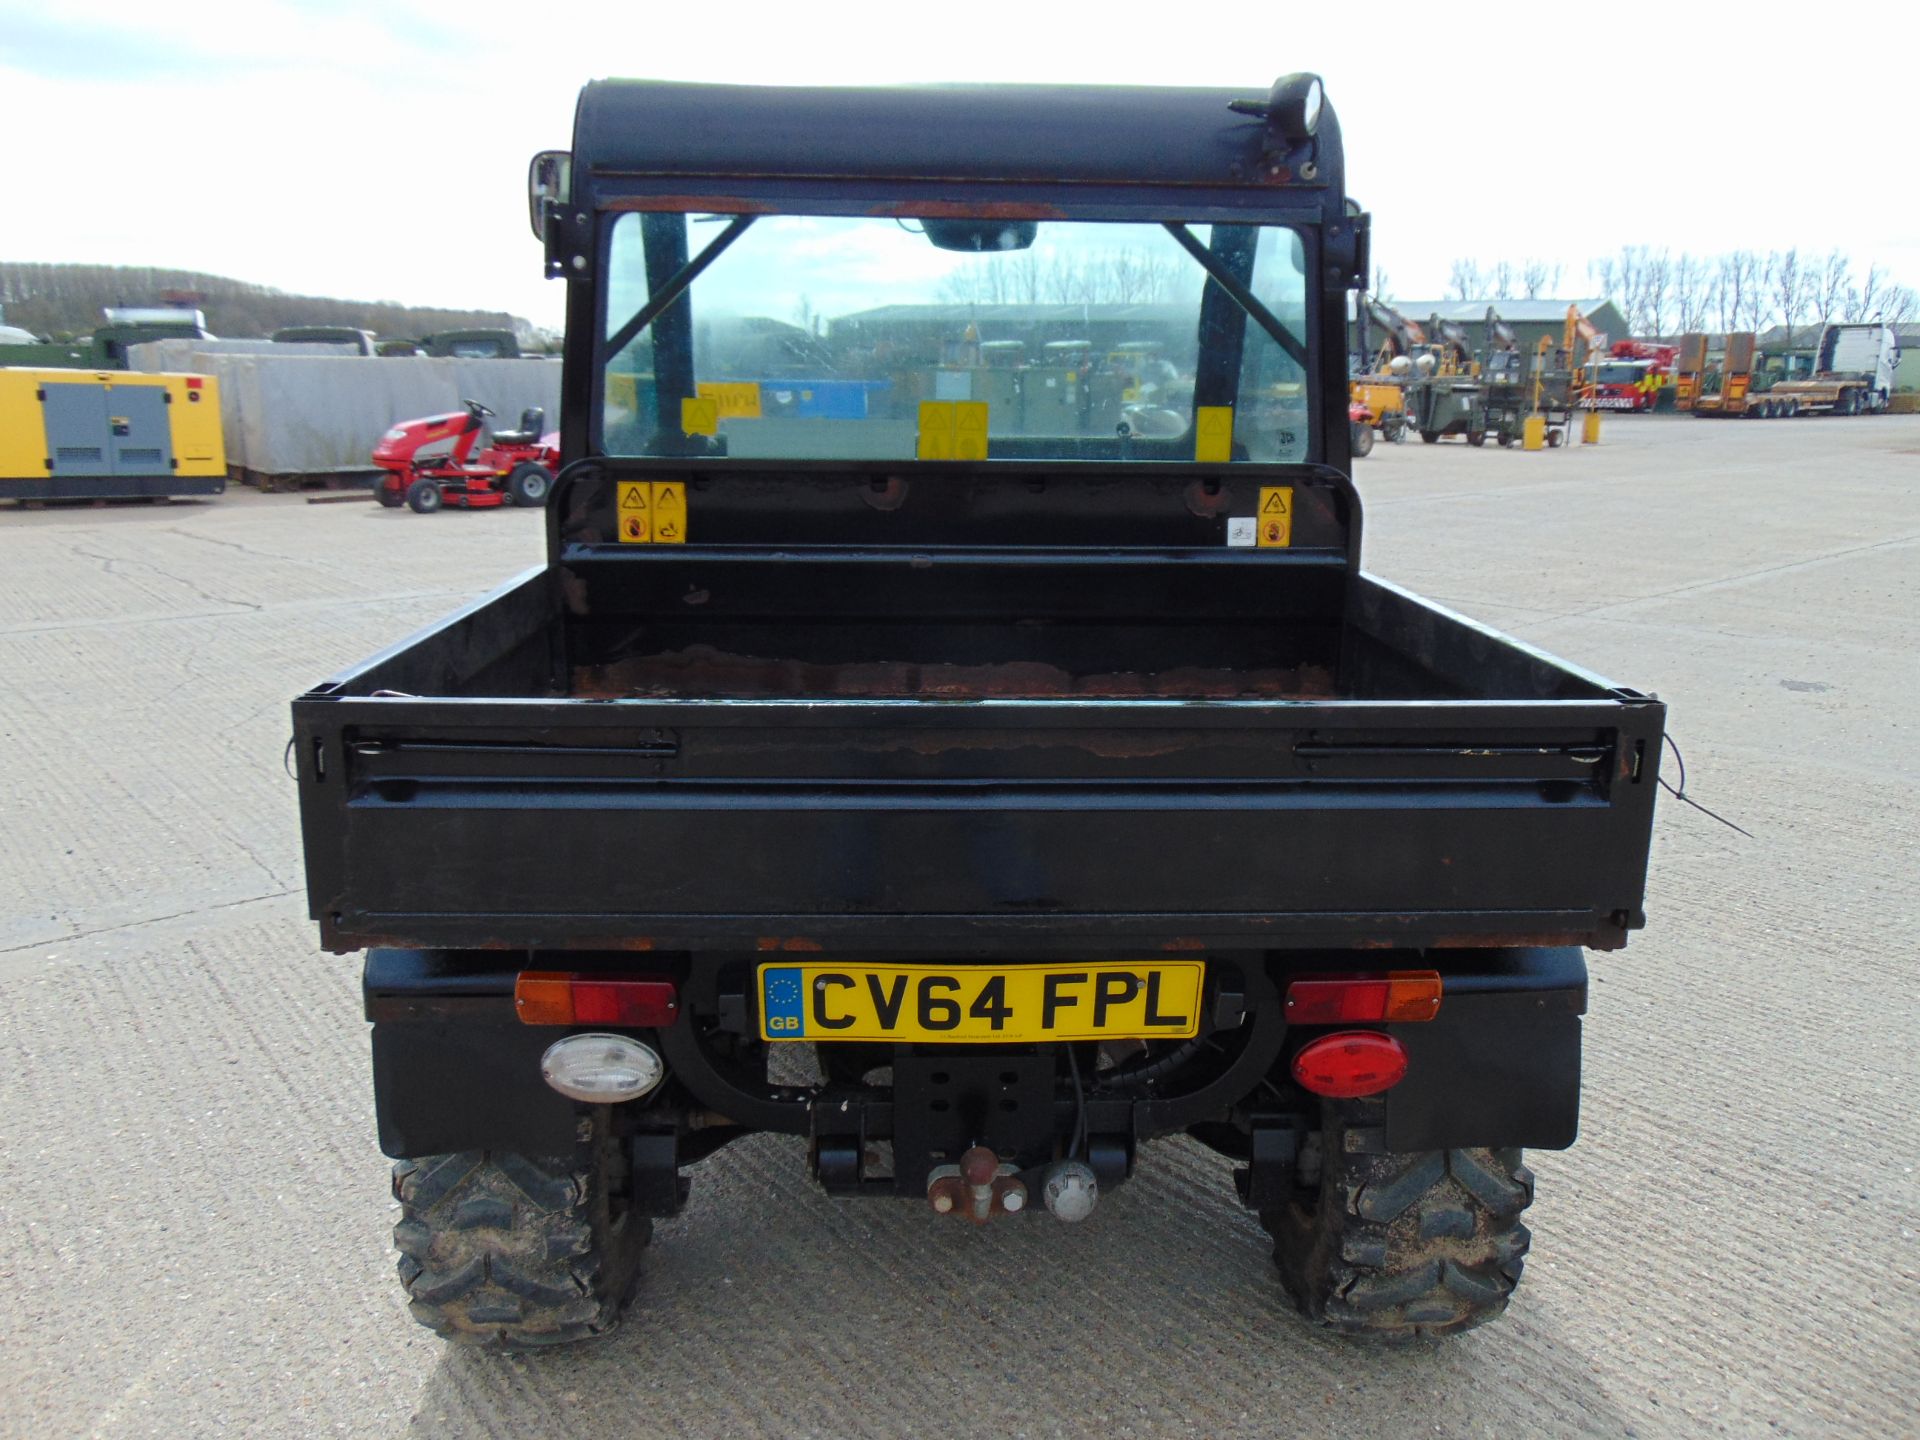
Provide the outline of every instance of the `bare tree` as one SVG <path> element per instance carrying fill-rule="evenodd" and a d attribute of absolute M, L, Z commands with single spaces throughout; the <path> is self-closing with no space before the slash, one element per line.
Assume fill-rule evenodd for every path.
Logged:
<path fill-rule="evenodd" d="M 1869 262 L 1858 291 L 1850 292 L 1847 318 L 1859 320 L 1870 320 L 1875 318 L 1883 304 L 1887 287 L 1887 277 L 1875 262 Z"/>
<path fill-rule="evenodd" d="M 1710 298 L 1708 292 L 1709 273 L 1705 264 L 1683 251 L 1673 263 L 1671 276 L 1676 333 L 1684 334 L 1700 330 L 1703 326 Z"/>
<path fill-rule="evenodd" d="M 1880 305 L 1880 319 L 1888 325 L 1901 325 L 1913 320 L 1920 312 L 1920 298 L 1912 288 L 1904 286 L 1889 286 L 1883 292 Z"/>
<path fill-rule="evenodd" d="M 1471 259 L 1461 258 L 1453 261 L 1450 270 L 1448 284 L 1451 293 L 1450 298 L 1461 300 L 1480 298 L 1484 292 L 1485 282 L 1478 263 Z"/>
<path fill-rule="evenodd" d="M 1825 259 L 1812 286 L 1811 295 L 1813 307 L 1819 321 L 1823 327 L 1845 311 L 1851 275 L 1851 262 L 1844 252 L 1836 247 Z"/>
<path fill-rule="evenodd" d="M 1016 300 L 1026 303 L 1038 303 L 1041 298 L 1041 272 L 1037 255 L 1032 247 L 1020 252 L 1010 263 L 1010 284 Z"/>
<path fill-rule="evenodd" d="M 1796 247 L 1791 247 L 1772 258 L 1772 276 L 1773 298 L 1779 309 L 1781 321 L 1787 328 L 1787 344 L 1790 349 L 1793 342 L 1793 329 L 1805 305 L 1805 276 L 1800 265 Z"/>
<path fill-rule="evenodd" d="M 1496 262 L 1487 274 L 1487 279 L 1493 299 L 1507 299 L 1513 296 L 1515 277 L 1515 267 L 1511 261 L 1503 258 Z M 1481 298 L 1461 296 L 1461 298 Z"/>
<path fill-rule="evenodd" d="M 1752 251 L 1734 250 L 1721 255 L 1716 261 L 1717 307 L 1720 326 L 1723 332 L 1737 331 L 1743 328 L 1756 328 L 1746 324 L 1752 308 L 1752 292 L 1756 287 L 1760 265 L 1757 256 Z"/>
<path fill-rule="evenodd" d="M 1775 256 L 1770 253 L 1764 257 L 1756 255 L 1752 256 L 1754 264 L 1747 292 L 1748 315 L 1745 328 L 1758 332 L 1764 328 L 1772 310 L 1771 289 Z"/>
<path fill-rule="evenodd" d="M 1622 246 L 1618 255 L 1604 267 L 1613 284 L 1606 297 L 1613 299 L 1625 318 L 1630 332 L 1650 333 L 1653 325 L 1647 314 L 1648 290 L 1647 252 L 1641 246 Z"/>
<path fill-rule="evenodd" d="M 1370 293 L 1383 301 L 1392 299 L 1389 274 L 1382 267 L 1376 266 L 1373 272 L 1372 282 Z"/>
<path fill-rule="evenodd" d="M 1642 308 L 1642 322 L 1640 333 L 1648 337 L 1656 337 L 1665 333 L 1665 323 L 1669 296 L 1671 263 L 1668 251 L 1664 248 L 1656 252 L 1648 251 L 1643 259 Z"/>
<path fill-rule="evenodd" d="M 1524 262 L 1520 272 L 1520 285 L 1524 297 L 1529 299 L 1542 298 L 1559 289 L 1564 267 L 1562 262 L 1531 257 Z"/>
<path fill-rule="evenodd" d="M 1620 298 L 1618 277 L 1615 262 L 1612 257 L 1602 257 L 1588 262 L 1588 278 L 1600 298 L 1610 299 L 1618 302 Z"/>

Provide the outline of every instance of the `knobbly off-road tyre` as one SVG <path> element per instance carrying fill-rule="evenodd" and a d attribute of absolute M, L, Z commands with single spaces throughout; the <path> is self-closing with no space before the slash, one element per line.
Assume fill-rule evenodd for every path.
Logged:
<path fill-rule="evenodd" d="M 1387 1153 L 1384 1101 L 1327 1102 L 1320 1142 L 1320 1183 L 1284 1207 L 1262 1213 L 1262 1223 L 1275 1239 L 1274 1257 L 1288 1293 L 1309 1321 L 1348 1336 L 1392 1343 L 1442 1337 L 1473 1328 L 1501 1314 L 1520 1277 L 1531 1235 L 1519 1217 L 1533 1199 L 1533 1179 L 1516 1148 Z"/>
<path fill-rule="evenodd" d="M 651 1235 L 651 1221 L 627 1209 L 625 1153 L 608 1133 L 604 1115 L 582 1120 L 580 1140 L 572 1156 L 535 1158 L 504 1151 L 472 1151 L 400 1161 L 394 1166 L 393 1191 L 403 1210 L 394 1232 L 400 1277 L 416 1320 L 452 1342 L 505 1351 L 530 1349 L 594 1338 L 614 1329 L 637 1281 L 640 1256 Z"/>

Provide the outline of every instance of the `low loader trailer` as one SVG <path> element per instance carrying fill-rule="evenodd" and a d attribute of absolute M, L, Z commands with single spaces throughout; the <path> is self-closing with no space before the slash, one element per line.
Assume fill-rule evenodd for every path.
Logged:
<path fill-rule="evenodd" d="M 1350 477 L 1345 300 L 1368 273 L 1367 218 L 1347 202 L 1339 127 L 1314 76 L 1247 90 L 1021 86 L 819 90 L 597 81 L 581 94 L 572 151 L 536 157 L 530 194 L 550 273 L 568 286 L 560 468 L 546 515 L 546 562 L 292 704 L 309 903 L 327 949 L 363 952 L 379 1143 L 394 1164 L 400 1278 L 414 1316 L 449 1340 L 507 1349 L 602 1335 L 634 1299 L 652 1223 L 693 1204 L 703 1162 L 747 1134 L 774 1132 L 829 1195 L 920 1204 L 942 1223 L 1100 1223 L 1125 1247 L 1127 1224 L 1098 1207 L 1171 1137 L 1189 1136 L 1232 1160 L 1238 1198 L 1271 1234 L 1280 1283 L 1309 1323 L 1362 1339 L 1450 1335 L 1498 1315 L 1521 1276 L 1534 1183 L 1522 1150 L 1575 1142 L 1589 948 L 1616 950 L 1639 928 L 1665 714 L 1660 701 L 1499 634 L 1364 569 L 1362 500 Z M 1055 407 L 1045 429 L 961 392 L 952 357 L 996 331 L 994 267 L 1074 268 L 1120 252 L 1152 259 L 1183 315 L 1161 352 L 1171 416 L 1146 433 L 1095 408 Z M 835 374 L 864 384 L 858 409 L 802 414 L 743 398 L 728 333 L 778 334 L 801 288 L 863 318 L 816 335 Z M 983 286 L 946 336 L 924 318 L 959 285 Z M 756 1220 L 741 1213 L 733 1242 L 750 1263 Z"/>

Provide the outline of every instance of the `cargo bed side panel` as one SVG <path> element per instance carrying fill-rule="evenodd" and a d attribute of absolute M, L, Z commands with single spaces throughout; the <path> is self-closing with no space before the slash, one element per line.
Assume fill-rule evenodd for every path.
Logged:
<path fill-rule="evenodd" d="M 739 703 L 621 704 L 348 701 L 312 702 L 338 768 L 306 796 L 331 810 L 338 863 L 313 867 L 313 904 L 329 944 L 634 945 L 680 948 L 729 943 L 947 949 L 968 945 L 1082 946 L 1111 940 L 1169 949 L 1218 944 L 1618 943 L 1639 918 L 1660 707 L 1599 701 L 1396 703 Z"/>

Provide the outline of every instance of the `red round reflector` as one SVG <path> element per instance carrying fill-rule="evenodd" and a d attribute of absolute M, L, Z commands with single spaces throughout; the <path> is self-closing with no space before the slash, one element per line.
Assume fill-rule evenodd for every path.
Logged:
<path fill-rule="evenodd" d="M 1320 1036 L 1302 1047 L 1293 1060 L 1292 1073 L 1297 1082 L 1312 1093 L 1331 1098 L 1354 1098 L 1381 1093 L 1399 1082 L 1405 1075 L 1408 1060 L 1401 1044 L 1389 1035 L 1370 1031 L 1348 1031 Z"/>

